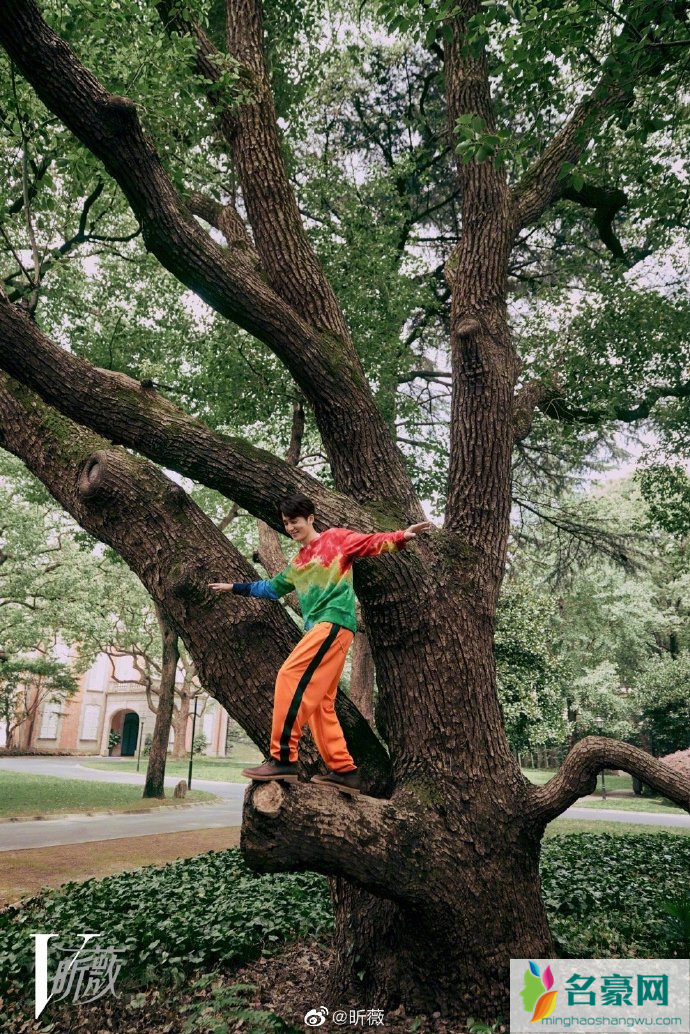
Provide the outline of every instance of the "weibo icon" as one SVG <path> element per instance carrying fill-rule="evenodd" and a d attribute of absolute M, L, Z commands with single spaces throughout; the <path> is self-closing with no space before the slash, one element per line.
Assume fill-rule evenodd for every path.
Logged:
<path fill-rule="evenodd" d="M 542 974 L 539 966 L 534 962 L 529 960 L 529 970 L 525 971 L 524 987 L 520 994 L 523 1000 L 525 1012 L 534 1011 L 529 1023 L 537 1022 L 551 1015 L 555 1007 L 558 991 L 551 989 L 554 982 L 550 967 L 547 965 Z"/>

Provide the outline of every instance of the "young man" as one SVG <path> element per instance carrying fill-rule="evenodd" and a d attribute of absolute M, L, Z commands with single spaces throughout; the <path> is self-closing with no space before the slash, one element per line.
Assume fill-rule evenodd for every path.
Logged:
<path fill-rule="evenodd" d="M 418 533 L 433 526 L 428 521 L 413 525 L 404 530 L 387 533 L 363 534 L 343 528 L 331 528 L 318 534 L 313 527 L 315 511 L 312 501 L 304 495 L 294 495 L 281 502 L 283 523 L 288 533 L 302 548 L 284 570 L 273 578 L 246 583 L 210 583 L 212 590 L 276 600 L 295 589 L 304 620 L 304 636 L 282 665 L 276 679 L 270 750 L 270 757 L 259 767 L 243 770 L 243 774 L 256 781 L 280 780 L 297 783 L 298 741 L 306 722 L 329 770 L 329 774 L 313 776 L 311 782 L 339 789 L 352 795 L 360 792 L 359 773 L 349 752 L 334 706 L 337 687 L 356 628 L 352 562 L 359 557 L 370 557 L 399 550 Z"/>

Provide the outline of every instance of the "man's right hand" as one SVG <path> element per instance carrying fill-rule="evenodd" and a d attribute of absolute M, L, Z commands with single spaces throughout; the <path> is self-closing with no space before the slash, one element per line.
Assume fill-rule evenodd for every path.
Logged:
<path fill-rule="evenodd" d="M 233 587 L 233 583 L 208 583 L 208 587 L 215 591 L 219 593 L 226 592 L 231 592 Z"/>

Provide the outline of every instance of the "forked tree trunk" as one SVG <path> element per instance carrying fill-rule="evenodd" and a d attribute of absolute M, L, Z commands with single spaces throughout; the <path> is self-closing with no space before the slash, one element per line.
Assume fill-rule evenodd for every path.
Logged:
<path fill-rule="evenodd" d="M 354 799 L 302 782 L 295 786 L 261 784 L 246 791 L 241 840 L 247 862 L 258 871 L 314 870 L 331 877 L 338 953 L 329 976 L 333 1007 L 349 993 L 361 1005 L 363 989 L 374 1007 L 404 1007 L 459 1017 L 508 1015 L 508 959 L 553 953 L 538 885 L 539 840 L 546 824 L 589 790 L 604 764 L 624 769 L 687 808 L 690 801 L 690 780 L 628 745 L 590 736 L 575 746 L 556 777 L 545 787 L 529 787 L 508 747 L 495 688 L 493 633 L 500 553 L 470 546 L 456 531 L 442 531 L 395 554 L 355 563 L 355 580 L 373 650 L 380 691 L 376 720 L 388 754 L 349 699 L 338 693 L 336 707 L 350 747 L 362 770 L 364 795 Z M 275 672 L 300 635 L 280 605 L 211 594 L 209 581 L 247 581 L 252 570 L 191 499 L 152 465 L 99 438 L 50 409 L 22 385 L 0 373 L 0 424 L 3 446 L 18 454 L 84 528 L 116 549 L 137 574 L 186 644 L 201 682 L 264 751 L 268 748 Z M 307 740 L 299 750 L 304 780 L 320 768 L 314 747 Z"/>

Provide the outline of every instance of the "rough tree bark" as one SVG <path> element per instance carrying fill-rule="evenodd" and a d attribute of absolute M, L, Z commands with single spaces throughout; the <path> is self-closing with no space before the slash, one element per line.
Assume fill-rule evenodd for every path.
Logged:
<path fill-rule="evenodd" d="M 639 750 L 595 737 L 578 744 L 545 788 L 527 784 L 507 743 L 496 689 L 493 634 L 508 533 L 512 436 L 526 435 L 539 390 L 513 401 L 520 366 L 506 319 L 506 268 L 517 234 L 558 196 L 562 161 L 576 162 L 603 117 L 632 101 L 632 92 L 604 64 L 601 88 L 584 100 L 513 191 L 492 160 L 457 165 L 462 197 L 462 235 L 445 271 L 452 298 L 451 339 L 453 386 L 448 503 L 444 527 L 398 554 L 355 564 L 355 580 L 378 674 L 377 737 L 352 702 L 338 694 L 337 709 L 368 795 L 350 800 L 301 784 L 252 786 L 246 791 L 241 842 L 245 858 L 258 871 L 316 870 L 329 876 L 335 917 L 336 960 L 329 974 L 331 1004 L 358 1003 L 489 1019 L 507 1011 L 509 958 L 554 954 L 539 886 L 539 845 L 545 825 L 589 789 L 602 766 L 615 764 L 690 809 L 690 781 Z M 186 495 L 145 458 L 161 462 L 218 489 L 281 532 L 277 501 L 287 490 L 304 490 L 318 502 L 318 528 L 341 523 L 364 531 L 401 527 L 424 515 L 401 454 L 373 399 L 339 305 L 304 232 L 283 161 L 265 59 L 260 0 L 228 2 L 228 51 L 239 61 L 254 97 L 220 119 L 251 225 L 245 229 L 236 211 L 223 213 L 196 196 L 185 203 L 169 180 L 131 100 L 111 94 L 44 22 L 34 0 L 6 0 L 0 20 L 0 42 L 44 102 L 103 163 L 122 189 L 141 225 L 144 241 L 162 264 L 215 308 L 269 346 L 293 374 L 323 438 L 336 488 L 334 492 L 274 456 L 209 430 L 142 383 L 96 368 L 50 342 L 21 310 L 0 298 L 0 442 L 21 458 L 83 527 L 116 549 L 137 574 L 188 648 L 202 682 L 264 751 L 268 749 L 274 674 L 298 636 L 284 609 L 251 599 L 213 596 L 207 585 L 214 580 L 250 580 L 256 573 Z M 468 23 L 480 0 L 461 0 L 448 24 L 453 34 L 444 55 L 449 134 L 458 116 L 470 112 L 495 125 L 485 53 L 464 47 Z M 165 19 L 197 40 L 198 67 L 212 91 L 220 71 L 204 33 L 161 3 Z M 228 247 L 223 249 L 194 221 L 192 211 L 224 227 Z M 318 767 L 314 750 L 305 743 L 300 759 L 304 777 Z M 657 46 L 643 74 L 670 56 Z M 645 5 L 644 16 L 654 20 L 663 4 Z"/>
<path fill-rule="evenodd" d="M 373 697 L 375 680 L 375 666 L 372 652 L 368 637 L 363 625 L 360 621 L 358 616 L 358 630 L 354 638 L 351 657 L 350 696 L 357 708 L 368 721 L 374 721 L 374 701 Z"/>

